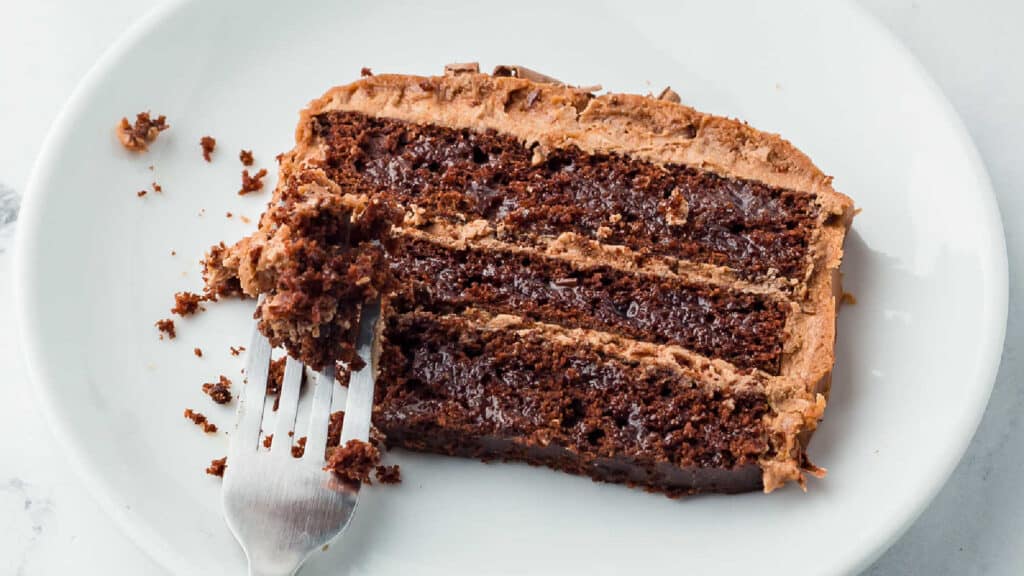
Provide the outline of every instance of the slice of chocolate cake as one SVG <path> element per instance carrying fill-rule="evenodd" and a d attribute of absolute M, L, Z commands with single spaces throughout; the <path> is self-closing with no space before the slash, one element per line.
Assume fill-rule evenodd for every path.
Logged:
<path fill-rule="evenodd" d="M 256 314 L 265 335 L 315 368 L 344 358 L 358 301 L 379 291 L 383 299 L 374 421 L 392 446 L 461 456 L 522 461 L 668 493 L 770 491 L 819 470 L 806 460 L 804 449 L 824 409 L 830 382 L 843 240 L 854 213 L 851 200 L 833 190 L 829 179 L 787 141 L 729 119 L 706 115 L 668 99 L 619 94 L 598 95 L 505 66 L 491 76 L 460 65 L 440 77 L 378 75 L 332 89 L 302 112 L 294 149 L 281 157 L 279 185 L 256 233 L 229 248 L 216 247 L 206 260 L 207 292 L 266 296 Z"/>

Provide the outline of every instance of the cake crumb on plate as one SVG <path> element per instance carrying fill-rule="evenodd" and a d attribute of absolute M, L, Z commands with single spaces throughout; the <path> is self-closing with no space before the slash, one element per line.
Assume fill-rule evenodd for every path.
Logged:
<path fill-rule="evenodd" d="M 261 169 L 251 176 L 248 170 L 242 170 L 242 187 L 237 194 L 244 195 L 258 191 L 262 189 L 264 185 L 262 180 L 267 174 L 267 169 Z"/>
<path fill-rule="evenodd" d="M 161 341 L 165 335 L 170 339 L 174 339 L 176 336 L 176 331 L 174 321 L 171 319 L 161 319 L 156 322 L 155 325 L 161 333 L 160 337 Z"/>
<path fill-rule="evenodd" d="M 210 382 L 202 384 L 202 391 L 210 397 L 216 404 L 225 404 L 231 401 L 232 397 L 231 389 L 232 381 L 222 374 L 217 382 Z"/>
<path fill-rule="evenodd" d="M 212 460 L 210 465 L 206 469 L 206 473 L 210 475 L 219 477 L 223 477 L 226 466 L 226 456 L 221 458 Z"/>
<path fill-rule="evenodd" d="M 200 303 L 207 299 L 204 296 L 190 292 L 184 291 L 175 294 L 175 306 L 169 311 L 174 314 L 184 317 L 206 309 L 201 307 Z"/>
<path fill-rule="evenodd" d="M 380 453 L 378 449 L 369 443 L 354 439 L 349 441 L 344 445 L 331 449 L 325 470 L 332 471 L 344 481 L 357 481 L 371 483 L 370 475 L 380 463 Z"/>
<path fill-rule="evenodd" d="M 401 482 L 401 473 L 399 465 L 383 465 L 375 467 L 375 475 L 378 481 L 383 484 L 397 484 Z"/>
<path fill-rule="evenodd" d="M 197 411 L 190 409 L 185 409 L 184 413 L 184 417 L 203 429 L 204 432 L 209 433 L 215 433 L 218 429 L 216 425 L 209 421 L 205 415 Z"/>
<path fill-rule="evenodd" d="M 137 152 L 143 152 L 147 150 L 150 143 L 154 141 L 160 133 L 170 127 L 166 122 L 166 117 L 162 115 L 152 118 L 149 111 L 138 113 L 134 125 L 124 116 L 119 122 L 116 129 L 117 137 L 124 148 Z"/>
<path fill-rule="evenodd" d="M 200 145 L 202 150 L 202 154 L 205 161 L 210 162 L 212 161 L 212 153 L 214 152 L 216 145 L 216 139 L 209 136 L 203 136 L 200 141 Z"/>

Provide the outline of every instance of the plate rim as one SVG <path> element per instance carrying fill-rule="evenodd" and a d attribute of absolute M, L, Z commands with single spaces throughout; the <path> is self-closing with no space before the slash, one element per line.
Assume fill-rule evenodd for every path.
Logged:
<path fill-rule="evenodd" d="M 182 564 L 182 559 L 148 523 L 139 521 L 120 503 L 96 470 L 96 464 L 84 457 L 88 452 L 59 416 L 54 387 L 41 360 L 42 337 L 32 322 L 34 292 L 28 281 L 38 248 L 45 232 L 37 206 L 43 193 L 40 182 L 71 130 L 70 120 L 83 111 L 91 94 L 108 75 L 119 58 L 166 18 L 199 0 L 165 0 L 138 19 L 108 47 L 78 83 L 50 126 L 33 166 L 24 194 L 14 242 L 13 283 L 15 317 L 28 379 L 36 403 L 74 472 L 90 494 L 124 534 L 162 568 L 178 573 L 190 572 L 194 566 Z M 865 26 L 875 28 L 879 39 L 891 50 L 902 55 L 965 149 L 967 166 L 977 178 L 979 210 L 986 220 L 987 239 L 993 248 L 985 260 L 993 278 L 982 288 L 990 291 L 985 296 L 992 305 L 986 323 L 992 327 L 983 337 L 979 358 L 981 362 L 970 385 L 983 388 L 983 392 L 976 395 L 970 418 L 965 418 L 964 430 L 956 436 L 959 444 L 943 453 L 942 470 L 903 517 L 893 526 L 876 534 L 860 559 L 846 567 L 852 572 L 860 572 L 876 560 L 912 526 L 946 484 L 968 449 L 984 416 L 999 371 L 1005 340 L 1009 301 L 1009 270 L 1002 216 L 986 165 L 962 119 L 941 88 L 912 51 L 882 23 L 858 3 L 847 0 L 843 3 Z"/>

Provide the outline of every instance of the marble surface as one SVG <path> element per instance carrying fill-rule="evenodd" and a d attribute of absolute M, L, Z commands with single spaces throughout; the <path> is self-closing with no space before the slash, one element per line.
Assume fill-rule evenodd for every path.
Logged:
<path fill-rule="evenodd" d="M 966 456 L 939 496 L 907 533 L 869 569 L 868 574 L 1016 574 L 1024 572 L 1024 499 L 1019 497 L 1018 484 L 1024 473 L 1024 391 L 1019 376 L 1024 368 L 1020 343 L 1022 337 L 1020 263 L 1024 254 L 1024 197 L 1013 183 L 1024 182 L 1024 163 L 1019 161 L 1020 144 L 1024 139 L 1024 69 L 1017 60 L 1024 51 L 1024 37 L 1017 28 L 1024 19 L 1024 4 L 1007 0 L 976 3 L 953 0 L 859 0 L 914 52 L 953 102 L 975 140 L 989 168 L 1002 210 L 1010 263 L 1010 315 L 1001 369 L 988 410 Z M 6 4 L 0 23 L 0 201 L 0 396 L 5 399 L 5 416 L 0 423 L 0 519 L 0 575 L 104 574 L 160 574 L 164 573 L 113 524 L 64 465 L 62 452 L 43 422 L 31 395 L 13 321 L 11 255 L 19 192 L 23 189 L 47 128 L 80 78 L 102 52 L 128 25 L 155 4 L 155 0 L 42 0 Z"/>

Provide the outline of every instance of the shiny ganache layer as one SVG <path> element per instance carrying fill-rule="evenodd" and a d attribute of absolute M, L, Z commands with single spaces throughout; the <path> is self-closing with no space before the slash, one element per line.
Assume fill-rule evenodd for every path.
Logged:
<path fill-rule="evenodd" d="M 605 265 L 585 266 L 531 252 L 495 248 L 451 247 L 423 239 L 405 238 L 388 260 L 396 296 L 408 306 L 444 313 L 459 313 L 471 307 L 491 312 L 520 315 L 533 320 L 575 328 L 595 329 L 639 340 L 680 345 L 706 356 L 724 359 L 741 368 L 759 368 L 775 375 L 779 371 L 788 303 L 771 295 L 742 292 L 726 287 L 616 269 Z"/>
<path fill-rule="evenodd" d="M 455 220 L 484 219 L 501 228 L 502 234 L 518 242 L 531 243 L 569 231 L 610 244 L 627 246 L 642 254 L 684 259 L 732 268 L 744 278 L 782 277 L 802 281 L 810 265 L 808 252 L 819 211 L 811 195 L 738 178 L 727 178 L 688 166 L 656 164 L 615 154 L 588 154 L 574 147 L 540 151 L 504 134 L 409 123 L 344 111 L 318 113 L 312 120 L 313 133 L 325 143 L 324 167 L 329 176 L 345 189 L 386 195 L 402 205 L 416 205 L 433 218 Z"/>
<path fill-rule="evenodd" d="M 755 489 L 761 481 L 757 460 L 771 451 L 764 422 L 770 408 L 762 390 L 755 387 L 735 389 L 708 386 L 668 367 L 633 362 L 601 353 L 592 347 L 562 344 L 531 330 L 492 330 L 461 317 L 392 310 L 384 318 L 373 419 L 392 445 L 455 455 L 524 460 L 607 481 L 640 483 L 651 489 L 675 495 L 703 491 L 737 491 Z"/>

